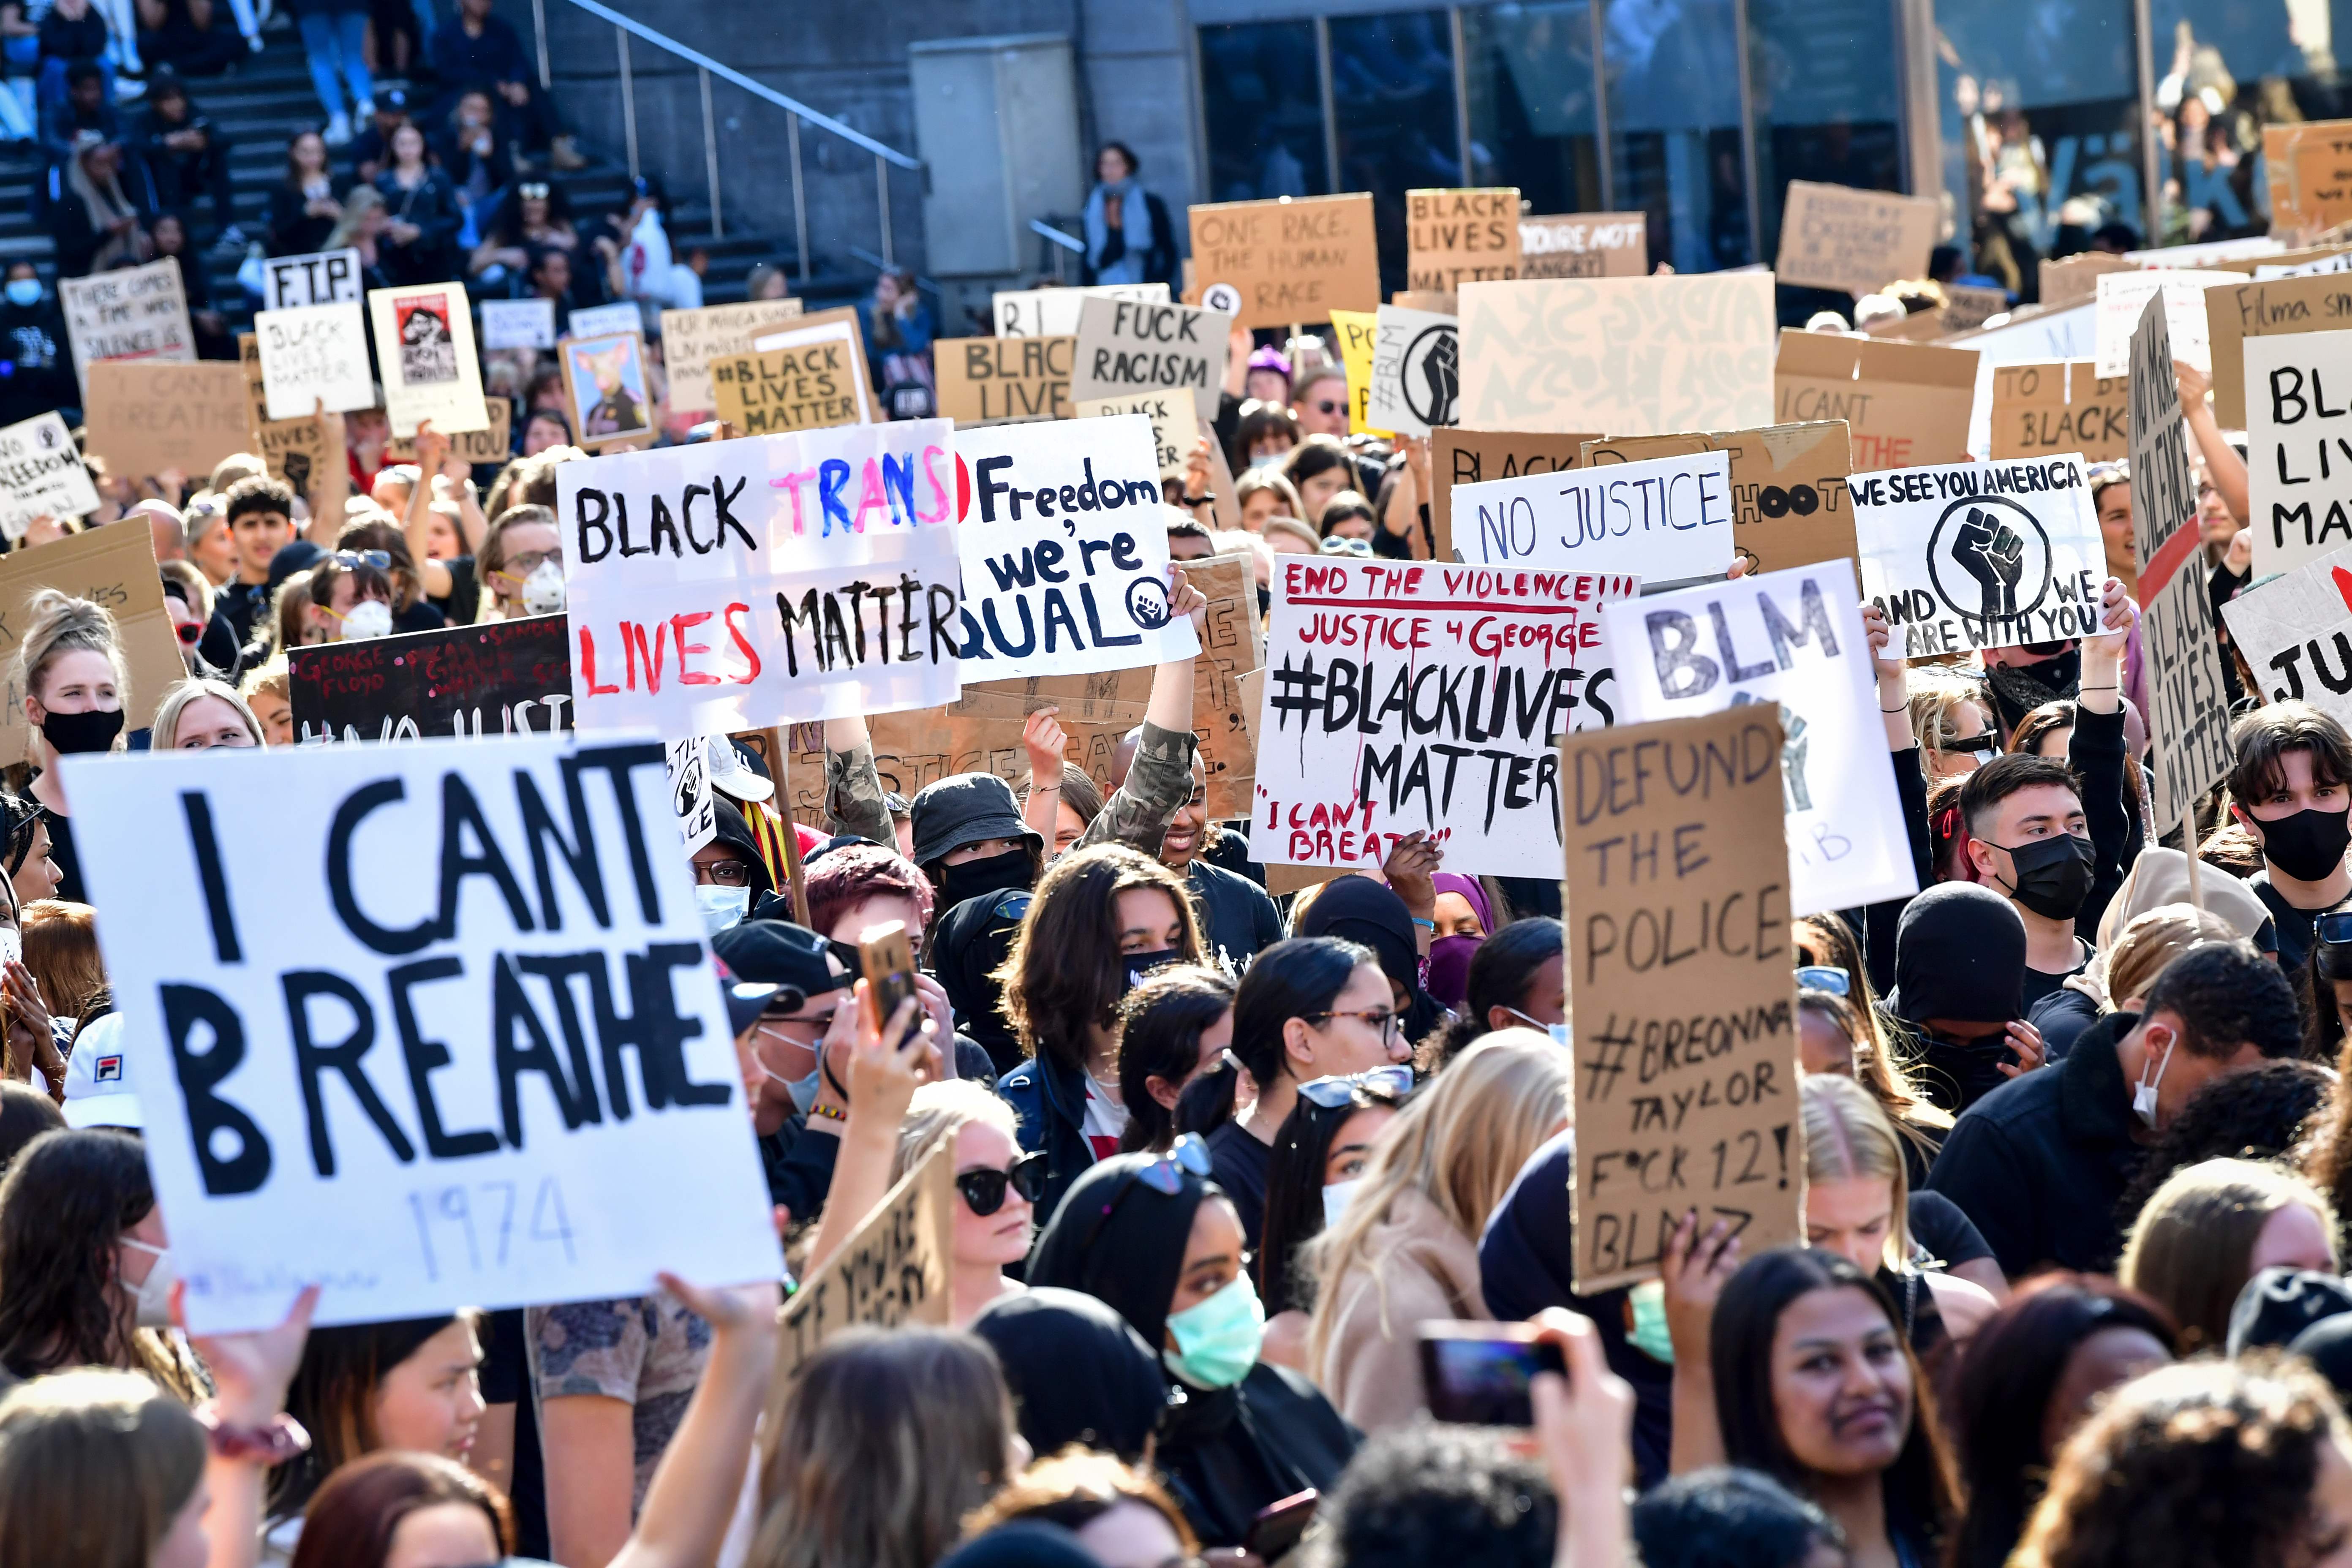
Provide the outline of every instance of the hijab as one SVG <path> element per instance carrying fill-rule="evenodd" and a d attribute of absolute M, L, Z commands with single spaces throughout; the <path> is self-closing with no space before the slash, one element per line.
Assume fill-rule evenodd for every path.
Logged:
<path fill-rule="evenodd" d="M 969 1327 L 995 1351 L 1015 1401 L 1021 1433 L 1036 1455 L 1049 1457 L 1073 1443 L 1109 1452 L 1129 1464 L 1139 1463 L 1166 1404 L 1166 1388 L 1156 1355 L 1117 1310 L 1093 1295 L 1064 1289 L 1038 1288 L 1002 1299 L 983 1310 Z"/>
<path fill-rule="evenodd" d="M 1432 879 L 1438 894 L 1453 892 L 1468 901 L 1485 934 L 1478 937 L 1444 936 L 1433 939 L 1427 964 L 1426 990 L 1433 999 L 1449 1010 L 1458 1011 L 1465 1001 L 1470 964 L 1480 944 L 1496 929 L 1486 889 L 1476 879 L 1454 873 L 1437 872 Z"/>
<path fill-rule="evenodd" d="M 1403 1020 L 1405 1037 L 1418 1042 L 1442 1020 L 1444 1010 L 1422 986 L 1422 967 L 1412 919 L 1400 896 L 1387 885 L 1365 876 L 1349 874 L 1326 884 L 1310 903 L 1294 935 L 1328 936 L 1356 942 L 1374 952 L 1384 974 L 1411 998 Z"/>
<path fill-rule="evenodd" d="M 1195 1213 L 1206 1197 L 1224 1195 L 1215 1184 L 1170 1165 L 1181 1179 L 1178 1192 L 1170 1195 L 1139 1180 L 1139 1173 L 1163 1157 L 1139 1152 L 1115 1156 L 1094 1164 L 1070 1189 L 1039 1242 L 1029 1268 L 1027 1283 L 1084 1292 L 1112 1307 L 1156 1353 L 1167 1342 L 1166 1319 L 1179 1280 Z"/>

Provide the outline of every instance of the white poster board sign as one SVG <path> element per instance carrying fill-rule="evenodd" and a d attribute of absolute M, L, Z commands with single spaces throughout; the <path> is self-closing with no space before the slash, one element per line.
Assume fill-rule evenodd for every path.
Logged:
<path fill-rule="evenodd" d="M 1372 426 L 1404 435 L 1426 437 L 1432 428 L 1458 424 L 1460 371 L 1458 322 L 1455 316 L 1383 304 L 1378 310 L 1367 419 Z"/>
<path fill-rule="evenodd" d="M 625 301 L 571 310 L 568 315 L 568 336 L 578 339 L 617 333 L 642 333 L 644 330 L 643 315 L 635 303 Z"/>
<path fill-rule="evenodd" d="M 708 759 L 711 738 L 697 736 L 667 742 L 664 751 L 670 801 L 685 851 L 689 856 L 715 839 L 717 829 L 714 794 Z M 722 735 L 716 743 L 730 743 Z"/>
<path fill-rule="evenodd" d="M 354 247 L 328 252 L 301 254 L 268 258 L 261 263 L 263 274 L 262 310 L 276 310 L 332 303 L 362 303 L 365 290 L 360 254 Z"/>
<path fill-rule="evenodd" d="M 2315 332 L 2259 335 L 2244 338 L 2245 392 L 2254 576 L 2290 571 L 2352 542 L 2352 424 L 2344 397 L 2352 391 L 2352 330 Z"/>
<path fill-rule="evenodd" d="M 2040 459 L 1932 466 L 1852 477 L 1864 595 L 1885 610 L 1904 658 L 1914 658 L 1942 653 L 2083 637 L 2098 632 L 2101 585 L 2106 574 L 2104 549 L 2078 454 Z"/>
<path fill-rule="evenodd" d="M 1782 765 L 1793 915 L 1821 913 L 1910 895 L 1918 890 L 1883 724 L 1876 714 L 1875 679 L 1851 562 L 1832 561 L 1612 605 L 1601 611 L 1607 650 L 1617 677 L 1623 721 L 1631 723 L 1692 716 L 1748 702 L 1778 702 L 1783 710 Z"/>
<path fill-rule="evenodd" d="M 168 257 L 141 267 L 58 280 L 58 294 L 78 374 L 87 393 L 89 365 L 105 360 L 126 360 L 192 363 L 197 358 L 181 278 L 176 263 Z"/>
<path fill-rule="evenodd" d="M 101 941 L 142 1100 L 147 1153 L 195 1332 L 247 1331 L 277 1324 L 303 1284 L 321 1283 L 321 1325 L 650 1292 L 657 1268 L 711 1283 L 773 1278 L 781 1262 L 723 1005 L 667 799 L 658 745 L 518 739 L 79 757 L 66 763 L 91 888 L 109 910 Z M 675 1181 L 697 1192 L 693 1225 L 677 1224 Z"/>
<path fill-rule="evenodd" d="M 1054 337 L 1076 335 L 1084 300 L 1094 298 L 1165 304 L 1171 301 L 1171 292 L 1165 282 L 1057 288 L 994 293 L 992 301 L 996 337 Z"/>
<path fill-rule="evenodd" d="M 487 300 L 481 302 L 481 346 L 485 352 L 520 349 L 553 350 L 558 342 L 554 316 L 554 301 L 543 298 L 506 300 Z"/>
<path fill-rule="evenodd" d="M 254 318 L 256 343 L 264 384 L 268 416 L 274 420 L 312 417 L 322 399 L 326 412 L 340 413 L 375 407 L 375 392 L 371 372 L 364 312 L 358 301 L 324 303 L 258 311 Z"/>
<path fill-rule="evenodd" d="M 100 503 L 89 473 L 60 416 L 53 411 L 0 428 L 0 537 L 13 541 L 22 536 L 34 519 L 44 516 L 64 519 L 97 511 Z"/>
<path fill-rule="evenodd" d="M 394 437 L 414 437 L 421 422 L 430 420 L 439 434 L 449 435 L 488 428 L 492 422 L 482 392 L 479 359 L 475 346 L 470 303 L 461 283 L 371 290 L 369 303 L 387 413 Z"/>
<path fill-rule="evenodd" d="M 2304 700 L 2341 721 L 2352 723 L 2352 545 L 2327 552 L 2260 587 L 2238 595 L 2222 606 L 2221 616 L 2232 638 L 2269 701 Z"/>
<path fill-rule="evenodd" d="M 2215 285 L 2244 283 L 2246 278 L 2235 272 L 2176 269 L 2112 272 L 2096 279 L 2095 374 L 2105 377 L 2128 374 L 2130 340 L 2148 299 L 2162 297 L 2175 357 L 2205 371 L 2211 368 L 2203 290 Z"/>
<path fill-rule="evenodd" d="M 1542 472 L 1453 487 L 1450 501 L 1454 548 L 1469 563 L 1634 576 L 1649 584 L 1680 584 L 1727 571 L 1734 556 L 1734 509 L 1727 452 L 1713 451 L 1584 468 Z"/>

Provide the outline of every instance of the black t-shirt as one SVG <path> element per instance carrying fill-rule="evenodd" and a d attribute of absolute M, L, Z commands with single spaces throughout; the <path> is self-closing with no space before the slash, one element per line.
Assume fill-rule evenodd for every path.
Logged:
<path fill-rule="evenodd" d="M 81 876 L 69 819 L 52 811 L 44 814 L 49 834 L 52 858 L 59 872 L 59 881 L 52 897 L 64 901 L 89 902 Z"/>
<path fill-rule="evenodd" d="M 1964 1212 L 1948 1197 L 1936 1192 L 1915 1191 L 1909 1194 L 1906 1208 L 1909 1231 L 1915 1244 L 1949 1269 L 1992 1255 L 1991 1248 Z"/>
<path fill-rule="evenodd" d="M 215 602 L 216 613 L 227 618 L 240 647 L 253 642 L 257 621 L 268 611 L 268 585 L 236 581 L 217 591 Z"/>
<path fill-rule="evenodd" d="M 395 612 L 393 624 L 395 635 L 441 629 L 448 624 L 447 617 L 431 603 L 420 597 L 405 610 Z"/>
<path fill-rule="evenodd" d="M 447 559 L 442 563 L 449 570 L 452 579 L 451 592 L 446 595 L 430 598 L 429 602 L 453 624 L 472 624 L 478 616 L 480 591 L 474 556 L 467 554 Z"/>
<path fill-rule="evenodd" d="M 1188 866 L 1187 881 L 1202 918 L 1202 938 L 1211 963 L 1238 974 L 1258 952 L 1284 938 L 1280 916 L 1268 892 L 1247 878 L 1195 858 Z"/>
<path fill-rule="evenodd" d="M 1213 1181 L 1232 1198 L 1244 1227 L 1246 1244 L 1254 1250 L 1260 1245 L 1266 1185 L 1272 1151 L 1235 1121 L 1229 1121 L 1213 1131 L 1204 1139 L 1212 1157 Z"/>
<path fill-rule="evenodd" d="M 546 1558 L 550 1550 L 545 1502 L 543 1458 L 537 1423 L 536 1402 L 531 1394 L 524 1308 L 494 1310 L 488 1315 L 479 1377 L 481 1397 L 489 1405 L 512 1405 L 514 1412 L 512 1466 L 508 1492 L 516 1527 L 518 1552 L 527 1557 Z"/>
<path fill-rule="evenodd" d="M 2035 1005 L 2060 988 L 2069 976 L 2084 972 L 2093 955 L 2091 946 L 2078 936 L 2074 939 L 2077 948 L 2077 962 L 2071 969 L 2054 973 L 2039 971 L 2030 966 L 2024 970 L 2022 1010 L 2029 1016 Z"/>
<path fill-rule="evenodd" d="M 2282 893 L 2273 886 L 2267 861 L 2248 881 L 2272 916 L 2276 933 L 2279 962 L 2291 975 L 2304 967 L 2315 939 L 2316 918 L 2326 910 L 2304 910 L 2288 903 Z"/>

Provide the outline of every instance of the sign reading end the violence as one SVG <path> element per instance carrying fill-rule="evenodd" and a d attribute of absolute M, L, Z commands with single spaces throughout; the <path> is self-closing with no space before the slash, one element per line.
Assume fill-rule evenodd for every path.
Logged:
<path fill-rule="evenodd" d="M 1748 1255 L 1803 1238 L 1798 1219 L 1804 1166 L 1798 1083 L 1788 856 L 1783 837 L 1782 731 L 1777 705 L 1757 702 L 1706 716 L 1572 734 L 1563 742 L 1559 773 L 1567 868 L 1563 888 L 1578 1145 L 1572 1202 L 1575 1289 L 1583 1295 L 1653 1277 L 1674 1227 L 1695 1209 L 1700 1231 L 1727 1219 Z"/>

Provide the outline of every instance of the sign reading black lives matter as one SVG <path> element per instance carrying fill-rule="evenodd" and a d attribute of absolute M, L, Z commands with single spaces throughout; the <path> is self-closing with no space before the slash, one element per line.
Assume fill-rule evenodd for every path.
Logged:
<path fill-rule="evenodd" d="M 1905 658 L 2083 637 L 2097 631 L 2104 550 L 2078 454 L 2042 459 L 1942 465 L 1853 475 L 1848 484 L 1853 500 L 1864 596 L 1884 608 Z"/>
<path fill-rule="evenodd" d="M 1458 326 L 1455 316 L 1383 304 L 1378 310 L 1370 398 L 1366 416 L 1371 426 L 1412 436 L 1427 436 L 1433 427 L 1450 426 L 1458 423 L 1459 390 Z"/>
<path fill-rule="evenodd" d="M 661 1268 L 711 1284 L 777 1278 L 781 1261 L 717 979 L 707 954 L 657 744 L 520 738 L 381 747 L 292 748 L 74 759 L 66 763 L 92 889 L 110 910 L 101 943 L 139 1074 L 148 1157 L 195 1332 L 252 1331 L 278 1323 L 301 1286 L 321 1283 L 320 1324 L 375 1321 L 478 1307 L 645 1295 Z M 692 1225 L 677 1224 L 677 1193 L 695 1193 Z"/>

